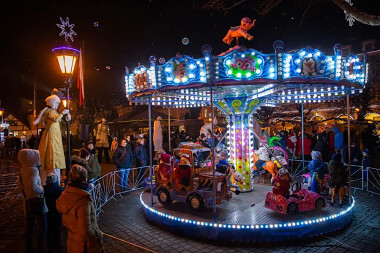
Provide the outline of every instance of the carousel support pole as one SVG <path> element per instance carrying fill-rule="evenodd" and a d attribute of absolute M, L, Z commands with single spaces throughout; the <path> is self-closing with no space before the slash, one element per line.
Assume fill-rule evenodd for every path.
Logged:
<path fill-rule="evenodd" d="M 348 161 L 349 169 L 348 167 L 349 177 L 349 202 L 351 205 L 351 147 L 350 149 L 351 136 L 350 131 L 351 133 L 350 124 L 350 106 L 349 93 L 347 90 L 347 96 L 346 94 L 347 102 L 347 119 L 348 137 Z"/>
<path fill-rule="evenodd" d="M 304 150 L 304 104 L 302 100 L 301 107 L 301 121 L 302 133 L 301 137 L 302 139 L 302 160 L 303 174 L 305 174 L 305 167 Z"/>
<path fill-rule="evenodd" d="M 151 199 L 151 205 L 153 208 L 153 189 L 152 174 L 153 176 L 152 169 L 152 135 L 151 118 L 151 108 L 152 100 L 150 95 L 149 100 L 148 112 L 149 118 L 149 155 L 149 160 L 150 158 L 149 165 L 149 173 L 150 181 Z"/>
<path fill-rule="evenodd" d="M 212 154 L 211 158 L 213 173 L 213 217 L 215 223 L 216 221 L 216 189 L 215 170 L 215 150 L 214 131 L 214 119 L 213 100 L 213 92 L 212 88 L 210 88 L 211 110 L 212 128 Z"/>
<path fill-rule="evenodd" d="M 170 118 L 171 118 L 170 111 L 170 104 L 168 107 L 168 132 L 169 148 L 169 152 L 171 152 L 171 129 L 170 131 L 171 127 Z"/>
<path fill-rule="evenodd" d="M 71 151 L 70 134 L 70 120 L 67 120 L 67 156 L 66 171 L 70 171 L 71 167 Z M 66 85 L 67 85 L 66 89 L 67 95 L 67 109 L 70 113 L 70 93 L 69 95 L 71 84 L 71 80 L 69 76 L 66 80 Z"/>

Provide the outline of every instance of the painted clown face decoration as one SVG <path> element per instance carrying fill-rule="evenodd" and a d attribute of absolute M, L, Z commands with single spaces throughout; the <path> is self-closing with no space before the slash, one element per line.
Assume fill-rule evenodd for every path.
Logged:
<path fill-rule="evenodd" d="M 232 71 L 232 75 L 236 77 L 246 76 L 248 77 L 253 76 L 256 72 L 258 68 L 259 70 L 260 65 L 258 62 L 256 57 L 252 56 L 248 56 L 246 57 L 237 59 L 235 62 L 230 64 L 230 70 Z"/>
<path fill-rule="evenodd" d="M 179 63 L 176 68 L 174 72 L 176 77 L 176 78 L 183 79 L 181 78 L 185 77 L 186 72 L 185 67 L 183 63 Z"/>

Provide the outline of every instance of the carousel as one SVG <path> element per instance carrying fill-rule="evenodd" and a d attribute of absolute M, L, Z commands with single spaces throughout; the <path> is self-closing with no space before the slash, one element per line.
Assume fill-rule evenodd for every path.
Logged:
<path fill-rule="evenodd" d="M 161 58 L 157 62 L 154 56 L 150 57 L 150 66 L 140 65 L 131 72 L 126 68 L 125 82 L 127 95 L 133 104 L 148 104 L 150 113 L 152 105 L 170 108 L 202 107 L 209 106 L 218 108 L 228 120 L 226 137 L 225 135 L 227 168 L 225 172 L 221 172 L 216 169 L 214 137 L 210 150 L 196 143 L 182 143 L 170 153 L 171 160 L 164 161 L 168 168 L 163 173 L 152 166 L 153 148 L 150 142 L 150 179 L 147 188 L 139 197 L 147 220 L 163 228 L 189 236 L 212 240 L 258 242 L 281 241 L 292 238 L 311 237 L 342 229 L 351 222 L 355 201 L 350 193 L 345 205 L 341 207 L 331 206 L 326 202 L 326 197 L 306 189 L 294 178 L 289 184 L 289 194 L 276 194 L 270 181 L 258 179 L 255 163 L 262 157 L 256 149 L 266 149 L 273 158 L 262 165 L 270 178 L 283 175 L 289 160 L 285 152 L 272 143 L 277 140 L 265 140 L 261 135 L 261 130 L 253 115 L 256 110 L 264 106 L 276 107 L 284 103 L 299 103 L 303 109 L 304 103 L 321 103 L 345 98 L 349 106 L 349 96 L 361 92 L 366 82 L 368 66 L 364 55 L 341 56 L 341 45 L 334 45 L 334 55 L 327 55 L 320 51 L 309 47 L 286 54 L 283 41 L 275 41 L 273 45 L 275 52 L 264 54 L 254 49 L 242 47 L 237 45 L 218 55 L 213 55 L 211 45 L 205 45 L 201 48 L 204 57 L 198 59 L 179 54 L 167 61 Z M 255 23 L 248 18 L 243 18 L 240 26 L 231 28 L 223 41 L 228 44 L 242 36 L 249 40 L 253 37 L 247 32 Z M 186 168 L 188 172 L 180 174 L 187 180 L 180 179 L 176 176 L 177 171 Z M 214 120 L 209 125 L 210 133 L 214 132 Z M 152 129 L 150 124 L 150 137 Z"/>

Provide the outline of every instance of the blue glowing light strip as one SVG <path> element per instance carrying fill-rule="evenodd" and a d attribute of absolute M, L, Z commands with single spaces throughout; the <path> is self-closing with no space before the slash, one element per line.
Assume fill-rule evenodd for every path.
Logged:
<path fill-rule="evenodd" d="M 58 48 L 54 48 L 53 47 L 52 52 L 54 52 L 58 50 L 70 50 L 75 51 L 79 53 L 80 53 L 80 50 L 74 48 L 68 47 L 56 47 Z"/>
<path fill-rule="evenodd" d="M 316 219 L 312 219 L 300 221 L 296 221 L 284 223 L 272 224 L 248 224 L 250 225 L 244 224 L 224 224 L 208 222 L 198 221 L 187 219 L 180 218 L 175 216 L 166 214 L 158 211 L 148 206 L 142 199 L 142 192 L 140 196 L 140 201 L 144 207 L 153 213 L 159 216 L 166 218 L 170 220 L 188 224 L 206 227 L 210 227 L 232 229 L 275 229 L 280 228 L 284 229 L 285 228 L 302 227 L 312 225 L 316 223 L 326 222 L 326 221 L 334 219 L 346 214 L 354 208 L 355 202 L 354 198 L 352 196 L 352 204 L 345 210 L 333 215 Z"/>

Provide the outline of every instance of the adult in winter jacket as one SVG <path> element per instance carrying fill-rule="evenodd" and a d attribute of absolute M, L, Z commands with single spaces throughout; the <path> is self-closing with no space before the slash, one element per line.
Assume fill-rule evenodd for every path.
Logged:
<path fill-rule="evenodd" d="M 98 226 L 96 218 L 96 211 L 94 205 L 94 200 L 86 189 L 87 175 L 87 170 L 78 165 L 74 165 L 71 169 L 70 174 L 70 182 L 57 201 L 57 209 L 62 215 L 63 224 L 67 229 L 68 233 L 67 246 L 67 252 L 80 253 L 84 252 L 91 253 L 97 253 L 101 251 L 103 235 Z"/>
<path fill-rule="evenodd" d="M 90 181 L 97 178 L 101 176 L 101 167 L 98 161 L 98 160 L 95 149 L 94 150 L 94 145 L 92 141 L 88 141 L 86 144 L 86 148 L 87 150 L 90 154 L 89 160 L 87 161 L 88 179 Z"/>
<path fill-rule="evenodd" d="M 141 168 L 139 169 L 138 178 L 138 183 L 139 185 L 142 184 L 142 179 L 144 175 L 146 170 L 145 166 L 148 166 L 148 159 L 147 150 L 146 150 L 144 145 L 145 141 L 143 138 L 139 138 L 136 145 L 135 149 L 136 165 L 137 168 Z"/>
<path fill-rule="evenodd" d="M 308 134 L 304 134 L 304 159 L 308 161 L 312 160 L 311 159 L 311 141 Z M 298 140 L 297 144 L 296 149 L 297 156 L 301 156 L 302 159 L 302 138 L 301 136 Z"/>
<path fill-rule="evenodd" d="M 108 150 L 109 146 L 108 136 L 110 135 L 108 126 L 105 119 L 102 119 L 102 120 L 101 124 L 98 124 L 98 127 L 96 137 L 96 147 L 98 150 L 98 157 L 100 164 L 102 161 L 102 154 L 104 151 L 104 155 L 107 163 L 111 162 L 110 161 Z"/>
<path fill-rule="evenodd" d="M 344 192 L 344 186 L 346 185 L 348 177 L 348 174 L 341 161 L 342 159 L 341 155 L 339 154 L 334 154 L 333 157 L 328 166 L 329 169 L 330 179 L 329 183 L 332 190 L 331 205 L 334 205 L 334 202 L 336 195 L 337 190 L 339 194 L 339 207 L 343 206 L 342 205 L 343 198 Z"/>
<path fill-rule="evenodd" d="M 34 236 L 37 236 L 37 252 L 43 252 L 46 240 L 47 220 L 46 214 L 48 210 L 44 201 L 42 201 L 44 194 L 44 189 L 41 184 L 39 173 L 40 159 L 39 151 L 31 149 L 24 149 L 19 151 L 18 158 L 22 165 L 21 170 L 21 175 L 19 179 L 19 186 L 24 195 L 26 212 L 27 228 L 26 248 L 28 252 L 33 252 L 33 246 Z M 37 233 L 36 229 L 36 223 L 40 229 Z"/>
<path fill-rule="evenodd" d="M 339 131 L 338 127 L 334 127 L 333 130 L 335 134 L 334 143 L 334 145 L 336 153 L 340 153 L 342 156 L 343 158 L 343 144 L 344 138 L 342 132 Z"/>
<path fill-rule="evenodd" d="M 60 196 L 63 190 L 59 184 L 57 176 L 53 173 L 49 173 L 47 176 L 46 184 L 44 187 L 46 202 L 49 211 L 47 214 L 47 220 L 48 228 L 47 232 L 48 252 L 54 252 L 61 249 L 61 239 L 62 219 L 61 214 L 57 211 L 56 206 L 56 201 Z"/>
<path fill-rule="evenodd" d="M 113 160 L 115 164 L 116 168 L 119 173 L 120 187 L 122 192 L 127 190 L 128 176 L 130 171 L 130 167 L 131 169 L 133 165 L 133 154 L 131 146 L 128 144 L 126 139 L 121 140 L 121 146 L 118 147 L 115 152 L 113 156 Z"/>

